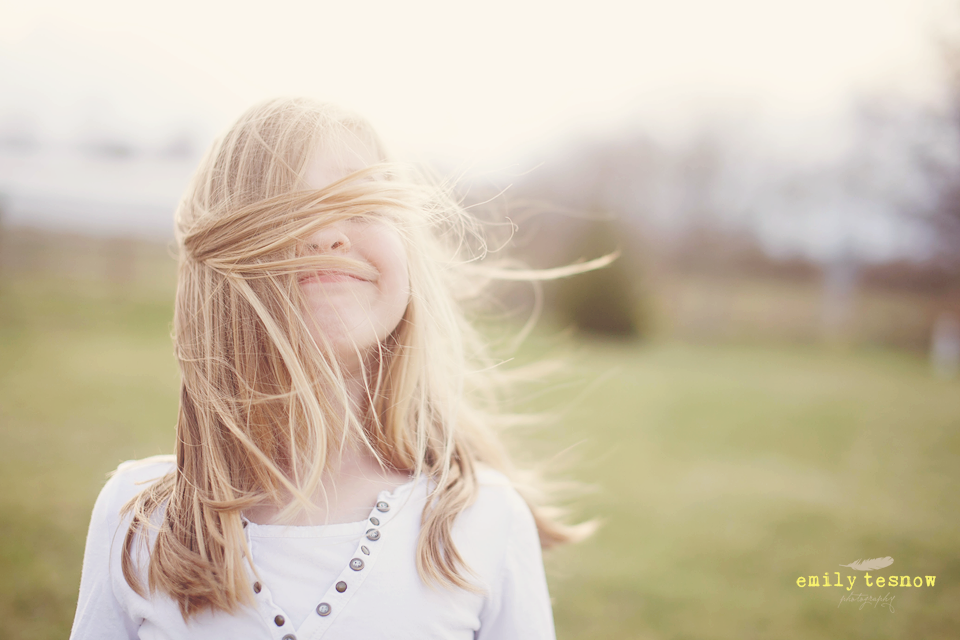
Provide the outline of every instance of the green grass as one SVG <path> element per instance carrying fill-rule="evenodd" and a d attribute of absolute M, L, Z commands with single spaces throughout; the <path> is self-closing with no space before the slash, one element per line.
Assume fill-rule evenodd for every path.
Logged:
<path fill-rule="evenodd" d="M 565 352 L 570 369 L 561 382 L 545 385 L 523 403 L 527 408 L 555 413 L 553 424 L 512 436 L 524 457 L 548 461 L 546 467 L 594 488 L 577 500 L 580 516 L 601 518 L 604 526 L 587 542 L 547 553 L 547 562 L 559 638 L 954 638 L 960 630 L 960 497 L 960 382 L 935 379 L 923 359 L 895 351 L 791 346 L 580 343 L 537 333 L 519 354 L 521 362 Z M 173 268 L 163 251 L 142 247 L 104 268 L 101 247 L 57 245 L 44 250 L 58 262 L 31 257 L 27 241 L 12 249 L 8 238 L 0 278 L 0 627 L 3 638 L 64 638 L 68 633 L 75 606 L 86 526 L 96 493 L 117 462 L 172 450 L 178 383 L 169 337 Z M 839 604 L 840 588 L 797 588 L 797 576 L 856 573 L 840 566 L 862 557 L 894 556 L 894 566 L 877 574 L 937 575 L 935 588 L 868 590 L 895 594 L 895 612 Z"/>
<path fill-rule="evenodd" d="M 674 344 L 626 349 L 613 343 L 585 346 L 579 374 L 588 379 L 609 375 L 569 412 L 551 437 L 557 443 L 583 442 L 576 454 L 575 476 L 598 487 L 587 512 L 607 521 L 594 540 L 551 556 L 556 619 L 563 637 L 742 638 L 916 638 L 955 637 L 960 627 L 960 613 L 954 605 L 960 595 L 960 553 L 957 549 L 960 502 L 955 489 L 960 469 L 960 384 L 932 379 L 924 362 L 909 355 L 886 352 L 841 352 L 799 347 L 687 346 Z M 795 579 L 840 570 L 842 575 L 857 573 L 839 566 L 862 557 L 894 556 L 895 565 L 880 574 L 938 575 L 936 588 L 896 590 L 896 613 L 839 606 L 839 588 L 800 589 Z"/>

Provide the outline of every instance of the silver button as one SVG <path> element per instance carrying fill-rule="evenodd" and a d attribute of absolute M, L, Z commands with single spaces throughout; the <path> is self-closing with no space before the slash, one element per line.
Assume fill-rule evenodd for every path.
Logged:
<path fill-rule="evenodd" d="M 287 635 L 283 636 L 282 640 L 296 640 L 296 636 L 292 634 L 285 634 Z"/>
<path fill-rule="evenodd" d="M 364 561 L 358 558 L 355 558 L 351 560 L 349 565 L 351 569 L 355 571 L 361 571 L 364 567 Z"/>
<path fill-rule="evenodd" d="M 372 524 L 378 526 L 380 525 L 380 522 L 378 518 L 374 517 L 370 517 L 370 519 L 369 519 Z"/>
<path fill-rule="evenodd" d="M 324 602 L 319 604 L 316 609 L 318 615 L 325 617 L 330 614 L 331 610 L 331 606 L 327 603 Z"/>
<path fill-rule="evenodd" d="M 381 512 L 385 512 L 389 511 L 390 507 L 389 504 L 383 501 L 381 501 L 376 504 L 376 509 Z"/>
<path fill-rule="evenodd" d="M 370 555 L 370 551 L 368 547 L 364 546 L 361 546 L 361 551 L 366 555 Z"/>
<path fill-rule="evenodd" d="M 346 591 L 348 587 L 347 583 L 343 581 L 339 581 L 336 585 L 335 587 L 338 592 L 342 593 Z"/>
<path fill-rule="evenodd" d="M 380 532 L 376 529 L 370 529 L 365 533 L 368 540 L 374 541 L 379 540 L 381 536 Z"/>

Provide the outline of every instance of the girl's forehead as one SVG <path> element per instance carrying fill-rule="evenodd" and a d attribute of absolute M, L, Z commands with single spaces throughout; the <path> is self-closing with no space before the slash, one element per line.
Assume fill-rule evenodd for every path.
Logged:
<path fill-rule="evenodd" d="M 363 169 L 380 161 L 376 150 L 357 137 L 351 137 L 322 144 L 312 152 L 305 165 L 303 175 L 303 180 L 306 187 L 312 189 L 321 189 L 334 182 L 350 174 Z"/>

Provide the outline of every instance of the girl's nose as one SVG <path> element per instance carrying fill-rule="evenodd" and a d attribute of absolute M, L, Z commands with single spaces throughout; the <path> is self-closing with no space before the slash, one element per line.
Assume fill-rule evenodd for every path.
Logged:
<path fill-rule="evenodd" d="M 312 253 L 346 253 L 350 251 L 351 245 L 349 237 L 344 231 L 340 224 L 335 223 L 317 231 L 308 238 L 306 245 L 308 251 Z"/>

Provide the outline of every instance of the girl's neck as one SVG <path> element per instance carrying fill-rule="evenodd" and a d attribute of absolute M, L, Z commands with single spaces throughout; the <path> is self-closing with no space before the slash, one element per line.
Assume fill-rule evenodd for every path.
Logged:
<path fill-rule="evenodd" d="M 318 491 L 312 498 L 314 509 L 300 512 L 295 518 L 281 522 L 279 516 L 281 509 L 271 504 L 266 504 L 244 511 L 244 516 L 250 521 L 261 524 L 318 525 L 357 522 L 364 520 L 376 503 L 380 492 L 394 489 L 411 480 L 408 474 L 381 465 L 370 450 L 362 446 L 355 446 L 344 449 L 338 458 L 324 470 L 322 482 L 325 491 Z"/>
<path fill-rule="evenodd" d="M 367 394 L 367 385 L 362 372 L 359 367 L 355 370 L 351 371 L 344 369 L 343 374 L 347 393 L 347 397 L 351 403 L 351 409 L 356 412 L 356 415 L 364 415 L 361 409 L 365 409 L 369 401 Z"/>
<path fill-rule="evenodd" d="M 316 525 L 363 521 L 374 506 L 380 491 L 393 489 L 411 480 L 408 474 L 382 465 L 373 452 L 362 443 L 345 445 L 336 457 L 325 468 L 322 477 L 322 485 L 325 491 L 319 491 L 311 498 L 315 509 L 302 512 L 293 520 L 283 523 L 293 525 Z M 362 368 L 358 366 L 350 369 L 343 367 L 342 372 L 346 386 L 347 398 L 355 415 L 362 416 L 368 403 L 367 388 Z M 255 523 L 268 524 L 279 523 L 280 508 L 269 503 L 244 511 L 244 516 Z"/>

